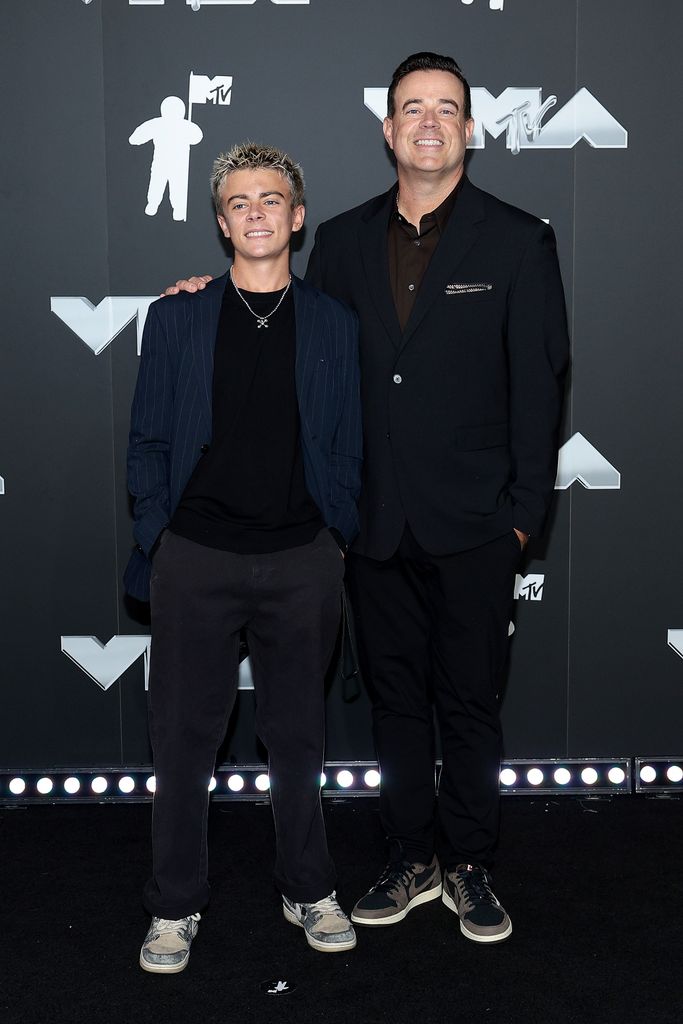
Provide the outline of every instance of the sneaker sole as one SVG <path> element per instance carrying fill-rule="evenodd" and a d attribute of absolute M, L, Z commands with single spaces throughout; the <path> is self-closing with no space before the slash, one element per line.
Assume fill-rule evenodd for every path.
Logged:
<path fill-rule="evenodd" d="M 355 910 L 351 915 L 351 922 L 365 926 L 387 926 L 399 922 L 404 919 L 411 910 L 415 907 L 438 898 L 442 892 L 442 887 L 440 883 L 438 886 L 418 894 L 401 910 L 389 916 L 370 919 L 362 917 L 356 915 Z"/>
<path fill-rule="evenodd" d="M 317 940 L 306 931 L 303 924 L 289 909 L 283 902 L 282 908 L 284 916 L 287 921 L 304 930 L 307 942 L 311 948 L 321 952 L 342 952 L 350 950 L 356 947 L 357 941 L 355 937 L 351 940 L 340 943 L 330 944 Z"/>
<path fill-rule="evenodd" d="M 163 965 L 165 964 L 156 965 L 146 962 L 141 953 L 139 961 L 140 967 L 147 972 L 154 973 L 172 974 L 182 972 L 186 967 L 189 961 L 189 954 L 181 964 L 175 965 Z"/>
<path fill-rule="evenodd" d="M 455 913 L 459 920 L 461 933 L 467 938 L 472 941 L 485 944 L 496 944 L 504 941 L 512 934 L 512 925 L 510 921 L 507 929 L 501 933 L 493 935 L 484 935 L 472 932 L 466 929 L 463 922 L 459 917 L 457 907 L 454 901 L 445 888 L 442 895 L 442 901 L 446 907 Z"/>

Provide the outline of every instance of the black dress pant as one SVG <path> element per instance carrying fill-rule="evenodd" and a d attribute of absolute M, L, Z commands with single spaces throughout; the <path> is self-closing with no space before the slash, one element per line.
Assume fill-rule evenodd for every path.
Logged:
<path fill-rule="evenodd" d="M 235 554 L 206 547 L 165 531 L 154 559 L 151 586 L 152 637 L 149 712 L 156 781 L 153 814 L 153 875 L 145 887 L 144 902 L 150 914 L 175 920 L 203 909 L 209 899 L 207 847 L 208 787 L 237 693 L 239 633 L 246 628 L 256 699 L 256 728 L 269 753 L 270 792 L 276 832 L 275 882 L 283 894 L 298 902 L 315 902 L 334 890 L 335 872 L 327 847 L 321 808 L 320 787 L 324 739 L 324 680 L 338 633 L 344 565 L 338 546 L 325 528 L 311 544 L 269 554 Z"/>
<path fill-rule="evenodd" d="M 508 648 L 508 631 L 514 592 L 514 576 L 521 557 L 521 545 L 513 531 L 478 548 L 446 556 L 432 556 L 421 549 L 407 526 L 397 552 L 384 562 L 353 554 L 348 558 L 347 576 L 354 614 L 361 670 L 373 701 L 374 736 L 381 773 L 380 816 L 394 858 L 429 863 L 437 847 L 436 823 L 439 827 L 438 851 L 442 867 L 450 870 L 463 861 L 491 866 L 499 828 L 499 769 L 502 745 L 499 706 Z M 443 760 L 437 799 L 435 788 L 434 706 L 436 710 Z"/>

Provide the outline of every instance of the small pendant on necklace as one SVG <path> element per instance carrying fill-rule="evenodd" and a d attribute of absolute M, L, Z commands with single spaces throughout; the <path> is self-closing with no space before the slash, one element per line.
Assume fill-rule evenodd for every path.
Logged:
<path fill-rule="evenodd" d="M 259 329 L 262 327 L 268 328 L 267 318 L 258 318 L 257 322 L 257 326 Z"/>

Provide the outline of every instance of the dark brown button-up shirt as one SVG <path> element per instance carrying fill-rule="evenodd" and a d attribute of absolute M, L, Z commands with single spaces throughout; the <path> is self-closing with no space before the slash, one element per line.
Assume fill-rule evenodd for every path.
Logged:
<path fill-rule="evenodd" d="M 463 178 L 438 208 L 422 217 L 418 229 L 401 215 L 396 207 L 389 221 L 388 236 L 388 255 L 390 282 L 401 330 L 405 329 L 421 283 L 432 256 L 454 207 Z"/>

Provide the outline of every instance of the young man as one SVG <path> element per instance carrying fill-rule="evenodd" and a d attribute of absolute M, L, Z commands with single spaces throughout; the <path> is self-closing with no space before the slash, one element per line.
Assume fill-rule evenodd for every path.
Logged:
<path fill-rule="evenodd" d="M 334 868 L 328 853 L 319 797 L 324 735 L 324 680 L 338 632 L 345 550 L 357 532 L 361 447 L 356 316 L 344 306 L 290 275 L 289 238 L 304 222 L 302 170 L 277 149 L 246 143 L 215 160 L 212 187 L 219 225 L 235 250 L 232 268 L 197 295 L 182 295 L 153 304 L 147 317 L 132 415 L 127 467 L 138 545 L 126 573 L 127 591 L 146 599 L 151 575 L 152 654 L 149 711 L 156 780 L 153 820 L 153 873 L 143 896 L 152 920 L 139 960 L 144 970 L 169 974 L 184 969 L 208 895 L 206 826 L 209 781 L 237 693 L 239 632 L 246 629 L 257 703 L 257 731 L 269 751 L 271 793 L 276 835 L 275 880 L 282 894 L 284 918 L 304 928 L 310 946 L 331 953 L 355 947 L 355 932 L 336 901 Z"/>
<path fill-rule="evenodd" d="M 389 843 L 389 863 L 369 892 L 356 903 L 351 920 L 372 927 L 400 922 L 412 908 L 439 897 L 459 917 L 461 933 L 474 942 L 497 943 L 511 935 L 511 920 L 492 891 L 490 870 L 499 833 L 499 767 L 502 743 L 499 713 L 515 572 L 528 537 L 542 532 L 553 493 L 568 342 L 564 301 L 552 229 L 535 218 L 474 187 L 463 172 L 466 147 L 473 131 L 469 86 L 454 59 L 429 52 L 409 56 L 393 73 L 383 134 L 396 159 L 398 182 L 387 192 L 319 227 L 306 278 L 351 305 L 359 315 L 365 446 L 359 534 L 349 558 L 348 573 L 362 673 L 373 700 L 374 737 L 381 770 L 380 815 Z M 433 702 L 436 708 L 444 763 L 435 795 Z M 191 291 L 205 287 L 205 278 L 180 283 Z"/>

